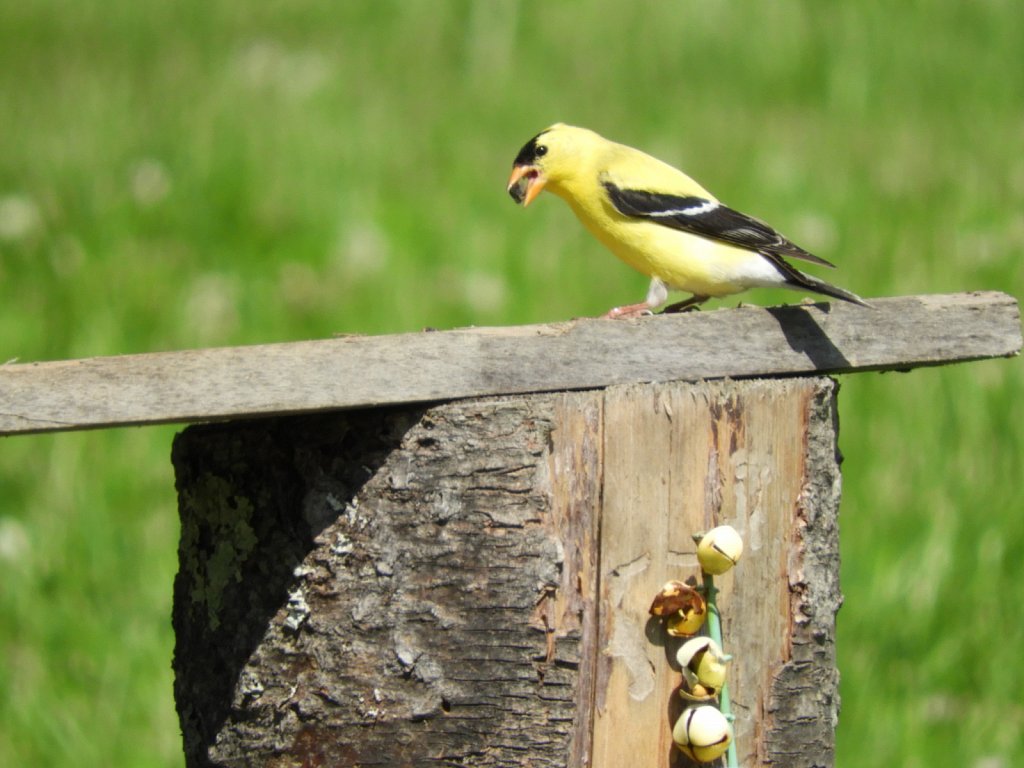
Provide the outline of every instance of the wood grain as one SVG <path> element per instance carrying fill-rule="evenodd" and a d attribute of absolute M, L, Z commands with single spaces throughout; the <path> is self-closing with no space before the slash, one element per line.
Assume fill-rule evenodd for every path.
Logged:
<path fill-rule="evenodd" d="M 391 404 L 433 402 L 474 396 L 599 388 L 621 383 L 902 369 L 1018 354 L 1021 347 L 1020 313 L 1016 301 L 1005 293 L 977 293 L 873 299 L 873 310 L 842 303 L 763 308 L 749 307 L 614 322 L 590 319 L 543 325 L 502 328 L 476 328 L 375 337 L 345 337 L 326 340 L 0 366 L 0 434 L 8 434 L 175 422 L 190 422 L 354 408 Z"/>
<path fill-rule="evenodd" d="M 605 395 L 605 459 L 601 531 L 600 648 L 593 768 L 615 768 L 622 765 L 687 766 L 691 763 L 671 746 L 671 726 L 684 708 L 676 692 L 680 677 L 674 654 L 683 641 L 667 637 L 646 610 L 664 581 L 699 576 L 693 534 L 720 524 L 732 524 L 744 537 L 747 549 L 738 567 L 718 580 L 725 646 L 735 657 L 729 676 L 740 765 L 819 766 L 831 762 L 838 702 L 834 655 L 834 617 L 839 604 L 838 585 L 838 535 L 835 524 L 839 495 L 834 426 L 834 383 L 823 379 L 612 387 Z M 819 656 L 811 660 L 794 647 L 805 648 L 813 631 Z M 826 555 L 829 570 L 807 558 L 807 551 Z M 808 514 L 817 524 L 808 529 Z"/>

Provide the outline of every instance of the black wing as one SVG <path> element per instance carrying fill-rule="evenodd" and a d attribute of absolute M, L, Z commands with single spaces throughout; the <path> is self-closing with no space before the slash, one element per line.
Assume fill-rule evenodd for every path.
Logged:
<path fill-rule="evenodd" d="M 696 196 L 680 196 L 623 188 L 604 180 L 603 185 L 615 209 L 623 215 L 645 218 L 676 229 L 759 252 L 767 256 L 796 258 L 832 267 L 831 263 L 806 251 L 793 243 L 765 223 L 714 201 Z"/>

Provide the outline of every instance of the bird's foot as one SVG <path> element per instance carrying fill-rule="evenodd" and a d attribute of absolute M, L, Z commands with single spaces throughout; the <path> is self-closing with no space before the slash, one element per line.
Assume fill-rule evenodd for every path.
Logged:
<path fill-rule="evenodd" d="M 689 299 L 672 304 L 664 308 L 660 314 L 670 314 L 696 311 L 700 311 L 700 305 L 708 300 L 708 297 L 694 296 Z"/>
<path fill-rule="evenodd" d="M 661 310 L 658 314 L 676 314 L 694 312 L 699 312 L 700 308 L 697 304 L 688 304 L 685 306 L 679 306 L 686 302 L 681 302 L 679 303 L 670 305 Z"/>
<path fill-rule="evenodd" d="M 651 307 L 647 302 L 613 308 L 600 317 L 603 319 L 629 319 L 652 315 Z"/>

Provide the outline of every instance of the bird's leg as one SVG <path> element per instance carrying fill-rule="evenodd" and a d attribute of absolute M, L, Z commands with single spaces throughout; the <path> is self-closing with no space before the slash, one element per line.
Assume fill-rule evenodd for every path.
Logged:
<path fill-rule="evenodd" d="M 694 311 L 699 309 L 699 305 L 709 300 L 710 296 L 697 295 L 695 294 L 688 299 L 669 305 L 662 310 L 662 314 L 678 313 L 688 311 Z"/>
<path fill-rule="evenodd" d="M 652 278 L 645 300 L 640 303 L 613 308 L 601 317 L 607 319 L 629 319 L 652 314 L 653 309 L 661 305 L 667 299 L 668 293 L 667 287 L 659 278 Z"/>

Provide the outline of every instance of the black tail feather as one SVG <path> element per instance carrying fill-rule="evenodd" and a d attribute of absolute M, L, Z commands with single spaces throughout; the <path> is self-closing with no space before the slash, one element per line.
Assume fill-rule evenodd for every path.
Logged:
<path fill-rule="evenodd" d="M 785 283 L 788 287 L 796 289 L 806 289 L 818 293 L 866 307 L 872 306 L 853 293 L 832 285 L 824 281 L 802 272 L 794 267 L 778 254 L 771 251 L 761 250 L 760 254 L 772 263 L 785 279 Z"/>
<path fill-rule="evenodd" d="M 793 269 L 794 274 L 787 273 L 787 284 L 794 289 L 806 289 L 821 294 L 856 304 L 865 307 L 872 307 L 869 303 L 850 291 L 837 287 L 819 279 Z"/>

